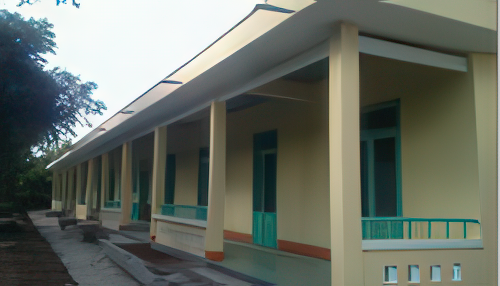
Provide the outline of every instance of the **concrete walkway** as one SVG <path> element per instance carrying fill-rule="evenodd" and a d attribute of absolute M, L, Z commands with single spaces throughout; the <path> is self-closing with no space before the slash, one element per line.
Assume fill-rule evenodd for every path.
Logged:
<path fill-rule="evenodd" d="M 295 286 L 308 285 L 331 285 L 331 265 L 330 261 L 298 255 L 260 246 L 244 243 L 232 242 L 225 240 L 224 247 L 225 259 L 221 262 L 212 262 L 215 264 L 265 281 L 279 285 Z"/>
<path fill-rule="evenodd" d="M 119 267 L 107 257 L 101 247 L 95 244 L 82 242 L 83 236 L 82 231 L 76 226 L 69 226 L 63 231 L 59 228 L 57 217 L 45 217 L 46 211 L 33 211 L 28 213 L 35 226 L 43 237 L 48 241 L 55 252 L 61 259 L 70 274 L 76 282 L 83 286 L 89 286 L 93 285 L 98 286 L 109 285 L 132 286 L 140 285 L 137 281 Z"/>
<path fill-rule="evenodd" d="M 55 252 L 61 259 L 70 274 L 79 285 L 143 285 L 158 286 L 162 285 L 191 286 L 211 286 L 226 285 L 237 286 L 270 285 L 262 281 L 223 269 L 216 269 L 210 264 L 199 259 L 195 261 L 182 259 L 151 249 L 149 242 L 149 233 L 144 232 L 126 231 L 117 232 L 109 229 L 101 229 L 98 233 L 98 243 L 82 242 L 84 232 L 80 229 L 81 225 L 91 223 L 87 221 L 79 222 L 77 226 L 69 226 L 64 230 L 60 229 L 57 217 L 46 217 L 47 210 L 30 212 L 29 215 L 39 231 L 51 245 Z"/>

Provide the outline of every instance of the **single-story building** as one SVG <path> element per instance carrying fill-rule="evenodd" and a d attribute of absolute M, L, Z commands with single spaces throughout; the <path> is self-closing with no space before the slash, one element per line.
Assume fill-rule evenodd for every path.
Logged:
<path fill-rule="evenodd" d="M 162 245 L 216 261 L 224 260 L 224 238 L 331 261 L 331 285 L 430 285 L 497 285 L 497 44 L 496 1 L 458 1 L 298 0 L 294 1 L 270 0 L 257 6 L 248 16 L 190 61 L 165 78 L 72 146 L 71 150 L 47 167 L 54 171 L 52 208 L 83 219 L 97 219 L 107 228 L 124 229 L 133 224 L 149 225 L 152 245 Z"/>

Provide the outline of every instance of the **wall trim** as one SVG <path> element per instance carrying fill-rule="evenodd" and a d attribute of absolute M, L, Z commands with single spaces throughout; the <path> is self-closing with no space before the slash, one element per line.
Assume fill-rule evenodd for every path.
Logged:
<path fill-rule="evenodd" d="M 253 238 L 252 234 L 249 234 L 237 232 L 226 230 L 224 230 L 224 239 L 225 239 L 233 241 L 248 243 L 253 243 Z"/>
<path fill-rule="evenodd" d="M 224 257 L 224 252 L 220 251 L 205 251 L 205 258 L 214 261 L 223 261 Z"/>
<path fill-rule="evenodd" d="M 169 223 L 174 223 L 179 224 L 196 227 L 206 229 L 207 226 L 207 222 L 202 220 L 191 219 L 174 217 L 175 216 L 169 216 L 157 214 L 153 214 L 152 217 L 153 219 Z"/>
<path fill-rule="evenodd" d="M 331 251 L 329 248 L 325 248 L 306 244 L 283 240 L 278 239 L 277 241 L 279 250 L 289 252 L 296 254 L 327 260 L 331 260 Z"/>
<path fill-rule="evenodd" d="M 483 249 L 482 239 L 409 239 L 382 239 L 378 240 L 362 240 L 362 250 L 365 251 L 390 250 L 413 250 L 436 249 Z"/>
<path fill-rule="evenodd" d="M 121 213 L 121 208 L 101 208 L 101 210 L 99 211 L 104 212 L 108 212 Z"/>

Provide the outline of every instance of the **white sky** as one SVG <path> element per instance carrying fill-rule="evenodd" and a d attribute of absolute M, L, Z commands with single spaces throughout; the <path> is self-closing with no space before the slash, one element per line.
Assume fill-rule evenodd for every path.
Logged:
<path fill-rule="evenodd" d="M 48 67 L 58 66 L 67 70 L 76 75 L 81 75 L 82 81 L 94 81 L 99 87 L 92 97 L 104 101 L 108 109 L 103 116 L 94 116 L 89 119 L 96 127 L 113 115 L 130 102 L 142 94 L 174 70 L 189 60 L 251 12 L 255 4 L 265 2 L 257 0 L 153 0 L 127 1 L 77 0 L 81 5 L 79 10 L 71 5 L 71 0 L 67 0 L 69 4 L 56 6 L 56 0 L 43 0 L 33 5 L 16 6 L 19 0 L 0 0 L 0 8 L 19 13 L 26 18 L 32 17 L 36 19 L 46 17 L 54 26 L 53 31 L 56 35 L 57 55 L 47 55 Z M 72 142 L 75 143 L 92 129 L 77 126 L 76 131 L 78 135 Z"/>

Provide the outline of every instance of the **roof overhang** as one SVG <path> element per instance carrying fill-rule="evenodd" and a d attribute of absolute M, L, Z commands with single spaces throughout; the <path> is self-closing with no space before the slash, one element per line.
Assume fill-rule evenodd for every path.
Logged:
<path fill-rule="evenodd" d="M 201 53 L 135 100 L 72 146 L 71 150 L 46 168 L 64 169 L 106 152 L 125 142 L 142 136 L 152 131 L 156 126 L 168 124 L 179 120 L 208 106 L 212 100 L 224 100 L 249 90 L 257 83 L 272 79 L 268 72 L 282 65 L 291 65 L 288 70 L 301 68 L 305 62 L 297 55 L 306 54 L 331 36 L 334 23 L 343 21 L 355 23 L 359 28 L 360 34 L 369 35 L 417 46 L 464 55 L 470 52 L 496 53 L 497 46 L 497 34 L 494 30 L 400 6 L 372 0 L 326 0 L 315 2 L 310 0 L 278 1 L 269 1 L 267 5 L 259 5 L 244 19 Z"/>

